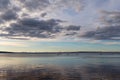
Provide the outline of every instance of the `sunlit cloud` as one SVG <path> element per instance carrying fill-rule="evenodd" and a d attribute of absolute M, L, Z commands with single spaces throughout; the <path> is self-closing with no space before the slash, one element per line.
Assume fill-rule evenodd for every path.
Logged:
<path fill-rule="evenodd" d="M 15 47 L 27 47 L 29 45 L 27 45 L 23 42 L 13 42 L 5 41 L 1 41 L 0 44 L 0 46 L 7 46 L 12 47 L 10 46 Z"/>

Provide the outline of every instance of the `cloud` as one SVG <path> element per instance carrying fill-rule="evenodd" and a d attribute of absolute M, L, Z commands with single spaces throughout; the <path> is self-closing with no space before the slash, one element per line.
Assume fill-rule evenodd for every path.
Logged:
<path fill-rule="evenodd" d="M 8 0 L 0 0 L 0 12 L 2 9 L 2 11 L 7 8 L 9 7 L 10 1 Z"/>
<path fill-rule="evenodd" d="M 52 2 L 51 1 L 52 5 L 51 4 L 52 8 L 51 6 L 52 9 L 57 9 L 62 10 L 70 8 L 77 12 L 80 12 L 84 7 L 84 1 L 82 0 L 51 0 Z"/>
<path fill-rule="evenodd" d="M 48 16 L 47 15 L 52 14 L 50 13 L 54 13 L 57 14 L 54 12 L 58 11 L 62 12 L 64 9 L 68 9 L 70 8 L 74 10 L 79 12 L 79 10 L 81 10 L 83 6 L 83 1 L 81 0 L 0 0 L 0 37 L 3 37 L 13 39 L 19 39 L 34 38 L 54 38 L 59 36 L 60 35 L 62 36 L 66 34 L 72 34 L 80 30 L 80 27 L 75 25 L 69 26 L 61 25 L 61 23 L 65 23 L 64 19 L 55 19 Z M 46 19 L 46 15 L 47 17 Z M 54 18 L 54 15 L 53 16 Z"/>
<path fill-rule="evenodd" d="M 21 3 L 24 5 L 22 6 L 31 11 L 32 9 L 32 11 L 39 10 L 43 10 L 50 5 L 49 0 L 33 0 L 35 1 L 31 0 L 21 0 Z"/>
<path fill-rule="evenodd" d="M 0 0 L 0 37 L 5 38 L 14 39 L 18 39 L 27 40 L 32 38 L 47 39 L 52 38 L 50 39 L 63 38 L 70 38 L 81 39 L 85 38 L 99 40 L 120 40 L 120 12 L 111 11 L 101 11 L 101 14 L 99 14 L 103 16 L 99 19 L 101 24 L 98 26 L 100 26 L 98 29 L 89 31 L 87 30 L 92 29 L 96 26 L 89 25 L 91 26 L 89 28 L 88 24 L 90 24 L 95 23 L 93 19 L 91 18 L 97 18 L 96 15 L 95 15 L 90 12 L 93 12 L 97 11 L 98 8 L 96 8 L 92 6 L 90 8 L 90 5 L 93 5 L 92 2 L 87 1 L 89 0 L 82 1 L 84 0 Z M 71 13 L 69 14 L 76 15 L 70 11 L 77 12 L 80 14 L 76 16 L 71 16 L 71 18 L 65 15 L 63 15 L 65 10 L 66 10 Z M 85 3 L 86 1 L 89 5 L 85 8 Z M 79 13 L 79 12 L 85 9 L 83 12 Z M 70 21 L 70 25 L 69 22 L 67 24 L 67 20 Z M 94 4 L 96 4 L 100 1 L 96 1 L 98 2 Z M 91 10 L 93 10 L 94 8 L 94 11 L 89 11 Z M 89 15 L 88 11 L 89 12 L 91 13 Z M 103 3 L 103 1 L 100 2 Z M 107 4 L 109 3 L 107 2 L 106 2 Z M 86 31 L 86 32 L 84 31 L 85 29 Z M 58 13 L 61 12 L 63 13 Z M 85 26 L 87 27 L 82 27 Z"/>
<path fill-rule="evenodd" d="M 65 32 L 64 36 L 69 38 L 73 37 L 71 38 L 79 38 L 77 37 L 80 31 L 81 26 L 71 25 L 68 26 L 66 26 Z"/>
<path fill-rule="evenodd" d="M 83 36 L 82 34 L 82 37 L 94 39 L 101 40 L 120 40 L 120 26 L 110 26 L 108 27 L 100 28 L 95 31 L 90 31 L 86 32 Z"/>
<path fill-rule="evenodd" d="M 26 43 L 20 42 L 7 42 L 9 41 L 5 42 L 7 41 L 2 41 L 1 43 L 0 41 L 0 46 L 7 46 L 20 47 L 27 47 L 29 45 L 24 44 Z"/>
<path fill-rule="evenodd" d="M 60 30 L 58 23 L 59 23 L 59 20 L 54 20 L 54 19 L 43 21 L 45 20 L 40 20 L 42 21 L 35 19 L 29 18 L 25 19 L 27 18 L 20 20 L 19 19 L 17 23 L 13 23 L 9 26 L 11 27 L 7 27 L 2 30 L 8 33 L 6 34 L 0 34 L 2 36 L 10 37 L 19 36 L 30 37 L 45 38 L 54 37 L 54 34 L 59 32 Z"/>
<path fill-rule="evenodd" d="M 7 11 L 1 14 L 3 15 L 0 16 L 3 20 L 8 21 L 12 20 L 17 19 L 17 15 L 16 12 L 14 12 L 13 10 L 9 10 Z"/>
<path fill-rule="evenodd" d="M 97 29 L 98 30 L 89 31 L 82 35 L 82 37 L 87 38 L 89 38 L 99 40 L 120 40 L 120 12 L 108 12 L 106 11 L 102 13 L 104 13 L 104 17 L 103 15 L 101 19 L 100 19 L 103 26 Z"/>
<path fill-rule="evenodd" d="M 101 11 L 102 15 L 102 17 L 100 19 L 101 23 L 105 25 L 106 26 L 119 26 L 120 24 L 120 12 L 118 11 L 114 12 L 116 11 L 108 12 L 110 11 Z"/>
<path fill-rule="evenodd" d="M 61 11 L 67 8 L 71 8 L 75 10 L 77 10 L 81 9 L 82 4 L 81 6 L 82 1 L 80 0 L 72 0 L 68 1 L 64 0 L 29 0 L 0 0 L 0 33 L 0 37 L 4 38 L 15 39 L 27 40 L 33 38 L 37 38 L 41 39 L 46 38 L 44 39 L 54 38 L 54 39 L 60 36 L 63 37 L 69 36 L 74 33 L 74 34 L 80 30 L 80 27 L 75 25 L 68 26 L 62 25 L 61 24 L 61 23 L 65 23 L 65 21 L 58 19 L 49 18 L 51 19 L 45 19 L 45 17 L 50 13 L 48 13 L 49 11 L 54 13 L 56 11 Z M 68 34 L 70 34 L 69 35 L 65 35 Z"/>
<path fill-rule="evenodd" d="M 15 0 L 17 1 L 11 0 L 11 2 L 10 6 L 19 7 L 20 8 L 25 12 L 29 12 L 34 11 L 31 13 L 35 13 L 38 12 L 39 14 L 43 12 L 49 12 L 47 13 L 52 12 L 53 13 L 57 11 L 61 11 L 65 9 L 69 9 L 70 8 L 77 12 L 79 12 L 84 8 L 84 4 L 83 0 L 33 0 L 35 1 L 31 0 Z"/>
<path fill-rule="evenodd" d="M 71 25 L 67 27 L 68 32 L 69 31 L 72 30 L 76 31 L 80 30 L 80 27 L 82 26 L 80 26 Z"/>
<path fill-rule="evenodd" d="M 19 20 L 15 23 L 11 23 L 9 27 L 2 27 L 1 29 L 2 31 L 0 35 L 2 37 L 12 39 L 17 39 L 26 40 L 32 38 L 45 39 L 43 38 L 48 39 L 55 39 L 59 37 L 59 36 L 66 37 L 70 36 L 70 34 L 76 33 L 76 35 L 79 30 L 80 32 L 80 26 L 70 25 L 72 26 L 67 26 L 59 25 L 64 22 L 64 21 L 56 19 L 42 20 L 40 20 L 32 18 L 25 18 L 20 20 Z"/>
<path fill-rule="evenodd" d="M 41 17 L 45 17 L 47 14 L 48 13 L 43 13 L 42 12 Z"/>

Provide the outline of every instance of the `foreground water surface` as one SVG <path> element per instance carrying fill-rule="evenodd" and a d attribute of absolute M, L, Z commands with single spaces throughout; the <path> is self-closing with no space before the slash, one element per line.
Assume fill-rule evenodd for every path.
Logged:
<path fill-rule="evenodd" d="M 30 55 L 22 54 L 2 54 L 1 52 L 0 57 L 0 80 L 120 80 L 120 54 L 101 54 L 103 55 L 97 54 L 91 54 L 93 53 L 85 54 L 75 54 L 65 55 L 67 54 L 59 55 L 54 54 L 48 55 L 49 54 L 44 55 L 36 54 L 28 54 Z"/>

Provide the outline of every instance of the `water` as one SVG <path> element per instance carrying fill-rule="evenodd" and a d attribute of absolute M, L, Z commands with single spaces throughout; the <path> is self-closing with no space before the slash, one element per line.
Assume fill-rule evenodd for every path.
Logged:
<path fill-rule="evenodd" d="M 102 55 L 98 54 L 94 54 L 90 53 L 92 54 L 75 54 L 65 55 L 67 54 L 59 55 L 46 55 L 32 54 L 32 57 L 31 55 L 21 54 L 23 55 L 13 54 L 15 55 L 9 54 L 0 54 L 0 80 L 120 80 L 120 54 L 106 54 Z"/>

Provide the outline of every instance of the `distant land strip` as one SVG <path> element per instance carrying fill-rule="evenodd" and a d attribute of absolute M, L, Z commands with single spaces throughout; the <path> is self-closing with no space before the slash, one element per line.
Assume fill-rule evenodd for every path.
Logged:
<path fill-rule="evenodd" d="M 0 51 L 0 53 L 4 53 L 17 54 L 59 54 L 57 53 L 63 54 L 61 53 L 65 54 L 63 53 L 67 54 L 78 53 L 78 54 L 81 53 L 98 53 L 105 54 L 103 53 L 112 54 L 120 54 L 120 52 L 109 52 L 97 51 L 82 51 L 70 52 L 14 52 L 4 51 Z"/>

